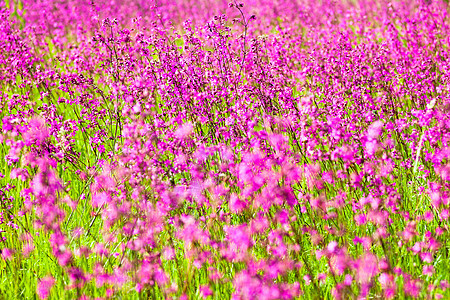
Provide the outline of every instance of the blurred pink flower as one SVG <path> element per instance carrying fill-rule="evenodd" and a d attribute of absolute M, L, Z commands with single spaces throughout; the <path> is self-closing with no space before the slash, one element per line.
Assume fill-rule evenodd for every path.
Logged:
<path fill-rule="evenodd" d="M 51 276 L 47 276 L 39 280 L 37 287 L 37 293 L 40 299 L 47 299 L 50 293 L 51 288 L 52 288 L 55 283 L 55 279 Z"/>

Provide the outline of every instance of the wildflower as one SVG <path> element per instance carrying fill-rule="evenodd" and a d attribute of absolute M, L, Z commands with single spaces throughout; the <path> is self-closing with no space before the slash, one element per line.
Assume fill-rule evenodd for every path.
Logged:
<path fill-rule="evenodd" d="M 382 121 L 378 120 L 379 121 L 376 121 L 369 126 L 367 131 L 369 139 L 377 139 L 381 133 L 384 124 Z"/>
<path fill-rule="evenodd" d="M 201 285 L 199 288 L 200 295 L 204 298 L 208 298 L 208 297 L 213 295 L 213 293 L 211 289 L 208 285 Z"/>
<path fill-rule="evenodd" d="M 185 123 L 179 128 L 175 131 L 175 136 L 180 139 L 182 139 L 186 138 L 192 134 L 194 130 L 192 123 Z"/>
<path fill-rule="evenodd" d="M 46 299 L 49 297 L 51 288 L 53 287 L 55 283 L 55 279 L 51 276 L 47 276 L 39 280 L 37 287 L 37 293 L 40 299 Z"/>
<path fill-rule="evenodd" d="M 369 283 L 372 278 L 377 274 L 378 270 L 378 262 L 376 256 L 370 253 L 366 253 L 363 257 L 358 260 L 357 278 L 360 283 L 365 284 Z"/>
<path fill-rule="evenodd" d="M 1 257 L 5 260 L 9 260 L 11 259 L 14 252 L 14 251 L 8 248 L 2 248 L 1 250 L 0 248 L 0 253 Z"/>

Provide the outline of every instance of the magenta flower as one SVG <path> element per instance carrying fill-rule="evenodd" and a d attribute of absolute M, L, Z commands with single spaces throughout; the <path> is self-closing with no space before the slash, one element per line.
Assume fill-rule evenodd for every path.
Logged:
<path fill-rule="evenodd" d="M 12 259 L 12 257 L 14 253 L 15 252 L 11 249 L 7 248 L 2 248 L 0 252 L 1 256 L 4 260 L 8 260 Z"/>
<path fill-rule="evenodd" d="M 37 288 L 37 293 L 40 299 L 46 299 L 49 297 L 51 288 L 53 287 L 55 283 L 55 279 L 51 276 L 47 276 L 39 280 Z"/>
<path fill-rule="evenodd" d="M 208 297 L 213 295 L 213 293 L 211 289 L 208 285 L 201 285 L 199 288 L 200 295 L 204 298 L 208 298 Z"/>
<path fill-rule="evenodd" d="M 374 255 L 370 253 L 366 253 L 363 257 L 358 260 L 357 277 L 356 276 L 357 279 L 360 283 L 365 284 L 369 283 L 374 276 L 378 273 L 378 261 L 375 255 Z"/>

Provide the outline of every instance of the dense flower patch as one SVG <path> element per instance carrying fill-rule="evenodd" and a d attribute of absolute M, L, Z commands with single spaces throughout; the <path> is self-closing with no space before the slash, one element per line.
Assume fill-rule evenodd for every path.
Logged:
<path fill-rule="evenodd" d="M 0 226 L 0 294 L 6 298 L 96 299 L 153 299 L 164 298 L 187 299 L 371 299 L 416 298 L 439 299 L 449 296 L 450 138 L 450 27 L 446 1 L 251 0 L 244 2 L 169 0 L 154 1 L 10 0 L 0 5 L 0 110 L 1 123 Z"/>

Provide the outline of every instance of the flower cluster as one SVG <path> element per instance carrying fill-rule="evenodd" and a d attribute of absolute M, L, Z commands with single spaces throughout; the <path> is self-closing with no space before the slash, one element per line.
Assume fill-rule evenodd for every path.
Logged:
<path fill-rule="evenodd" d="M 250 0 L 242 2 L 168 0 L 152 1 L 25 0 L 0 2 L 0 166 L 0 292 L 11 299 L 20 297 L 96 299 L 130 298 L 221 299 L 370 299 L 418 298 L 439 299 L 449 296 L 448 248 L 450 217 L 450 25 L 447 1 L 378 1 Z"/>

